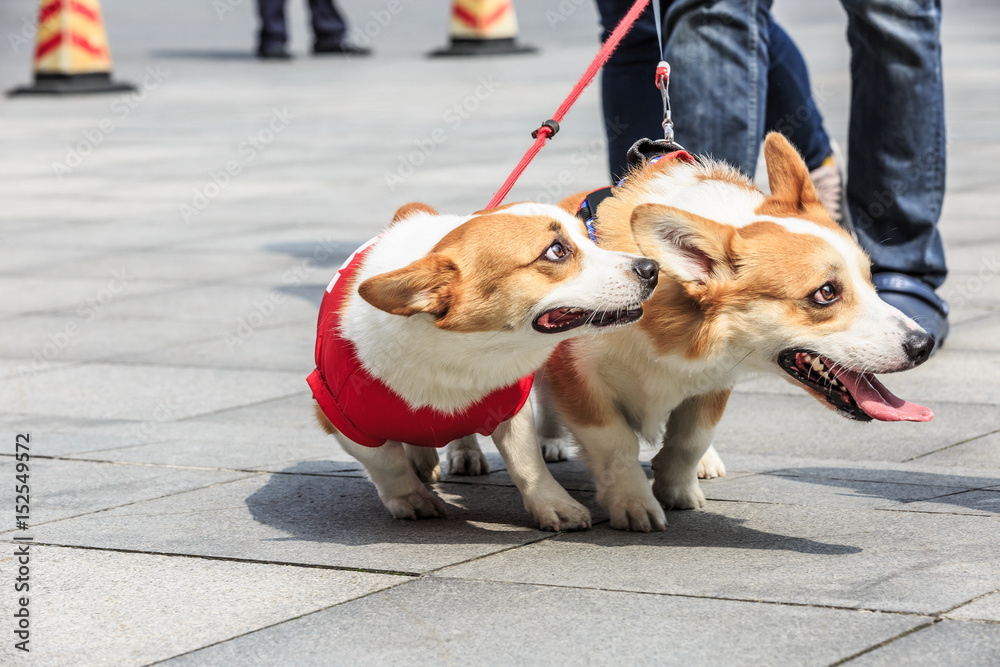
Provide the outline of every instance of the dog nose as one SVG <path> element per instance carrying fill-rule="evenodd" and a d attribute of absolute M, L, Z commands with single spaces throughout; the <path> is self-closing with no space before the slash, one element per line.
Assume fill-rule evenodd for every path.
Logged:
<path fill-rule="evenodd" d="M 908 357 L 915 365 L 919 365 L 928 359 L 934 347 L 934 338 L 925 332 L 912 332 L 903 343 L 903 347 Z"/>
<path fill-rule="evenodd" d="M 658 277 L 658 265 L 654 260 L 643 258 L 634 261 L 632 268 L 639 277 L 644 282 L 650 287 L 655 287 Z"/>

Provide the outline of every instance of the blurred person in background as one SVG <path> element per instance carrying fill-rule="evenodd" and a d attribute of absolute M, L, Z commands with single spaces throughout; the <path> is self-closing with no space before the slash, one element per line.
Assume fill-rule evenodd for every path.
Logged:
<path fill-rule="evenodd" d="M 370 55 L 370 50 L 351 44 L 345 40 L 347 29 L 346 23 L 332 0 L 308 0 L 314 37 L 313 53 L 319 55 L 339 55 L 362 56 Z M 288 38 L 285 16 L 285 0 L 257 0 L 259 14 L 261 22 L 257 54 L 260 59 L 286 60 L 292 58 L 286 47 Z"/>

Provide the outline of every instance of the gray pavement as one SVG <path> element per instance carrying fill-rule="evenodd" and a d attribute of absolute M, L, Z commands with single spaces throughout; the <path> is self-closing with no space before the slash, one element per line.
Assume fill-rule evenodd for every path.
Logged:
<path fill-rule="evenodd" d="M 856 424 L 837 418 L 785 383 L 759 381 L 738 388 L 715 441 L 731 474 L 703 484 L 709 503 L 701 511 L 669 513 L 667 532 L 641 536 L 610 530 L 581 462 L 552 464 L 556 477 L 593 511 L 598 524 L 588 532 L 550 535 L 533 529 L 495 449 L 489 477 L 447 479 L 435 486 L 451 518 L 410 523 L 390 520 L 357 464 L 314 426 L 305 378 L 312 366 L 315 315 L 322 288 L 344 257 L 386 223 L 397 206 L 418 198 L 451 213 L 482 208 L 529 145 L 528 132 L 553 111 L 597 49 L 596 15 L 589 0 L 517 4 L 523 41 L 543 47 L 540 55 L 478 60 L 428 60 L 422 54 L 444 43 L 448 1 L 344 2 L 360 40 L 371 42 L 375 57 L 349 60 L 309 58 L 303 3 L 290 3 L 294 63 L 257 63 L 253 58 L 253 0 L 103 1 L 118 77 L 145 85 L 137 96 L 0 100 L 0 543 L 0 662 L 43 665 L 464 663 L 739 665 L 1000 665 L 1000 190 L 1000 8 L 991 0 L 946 2 L 944 51 L 949 143 L 949 185 L 942 225 L 953 273 L 943 291 L 954 307 L 952 338 L 932 362 L 886 382 L 902 395 L 935 408 L 930 424 Z M 574 107 L 560 133 L 525 173 L 510 198 L 543 200 L 604 183 L 604 152 L 596 86 Z M 828 126 L 845 145 L 848 79 L 843 11 L 830 2 L 777 2 L 776 11 L 805 51 Z M 28 82 L 35 1 L 5 0 L 0 6 L 0 88 Z M 14 650 L 16 538 L 30 535 L 30 655 Z M 14 439 L 31 433 L 31 530 L 14 528 Z"/>

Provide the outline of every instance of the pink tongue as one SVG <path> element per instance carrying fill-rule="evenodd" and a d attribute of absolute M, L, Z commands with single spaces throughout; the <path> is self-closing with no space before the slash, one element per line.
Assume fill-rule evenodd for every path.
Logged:
<path fill-rule="evenodd" d="M 933 411 L 926 407 L 903 400 L 893 394 L 872 374 L 866 374 L 835 368 L 834 372 L 838 380 L 844 384 L 862 410 L 872 418 L 882 421 L 907 421 L 926 422 L 932 419 Z"/>

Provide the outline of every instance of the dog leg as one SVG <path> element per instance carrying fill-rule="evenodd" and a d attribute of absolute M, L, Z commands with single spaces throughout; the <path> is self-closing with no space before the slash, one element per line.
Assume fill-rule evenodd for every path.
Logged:
<path fill-rule="evenodd" d="M 341 434 L 336 433 L 337 440 L 345 450 L 363 464 L 371 480 L 375 484 L 382 502 L 395 518 L 412 519 L 441 516 L 446 516 L 445 508 L 442 502 L 420 482 L 400 442 L 388 441 L 380 447 L 374 448 L 358 445 Z"/>
<path fill-rule="evenodd" d="M 607 425 L 595 427 L 571 426 L 582 453 L 589 462 L 597 488 L 599 502 L 609 510 L 611 526 L 616 529 L 647 532 L 666 530 L 666 514 L 653 494 L 645 472 L 638 460 L 639 442 L 634 431 L 618 413 Z"/>
<path fill-rule="evenodd" d="M 714 446 L 710 445 L 704 456 L 699 463 L 697 471 L 697 475 L 699 479 L 710 479 L 718 477 L 725 477 L 726 473 L 725 466 Z"/>
<path fill-rule="evenodd" d="M 525 508 L 538 523 L 542 530 L 564 530 L 585 529 L 591 526 L 590 512 L 583 505 L 574 500 L 552 476 L 545 464 L 535 437 L 535 423 L 530 402 L 528 402 L 514 418 L 499 425 L 492 436 L 503 458 L 513 482 L 521 493 Z"/>
<path fill-rule="evenodd" d="M 449 443 L 445 452 L 448 473 L 452 475 L 487 475 L 490 471 L 488 460 L 481 450 L 476 435 L 471 435 Z"/>
<path fill-rule="evenodd" d="M 544 373 L 538 373 L 534 383 L 536 403 L 536 424 L 539 442 L 544 460 L 548 462 L 555 462 L 568 460 L 571 447 L 571 438 L 556 409 L 550 386 L 544 377 Z"/>
<path fill-rule="evenodd" d="M 426 483 L 432 483 L 441 480 L 441 470 L 439 454 L 436 448 L 417 446 L 405 443 L 403 445 L 404 451 L 414 470 L 421 482 Z"/>
<path fill-rule="evenodd" d="M 680 404 L 670 415 L 662 448 L 651 461 L 654 472 L 653 493 L 666 509 L 697 509 L 705 505 L 705 497 L 698 484 L 698 464 L 709 449 L 715 427 L 723 413 L 731 390 L 727 390 L 691 397 Z"/>

